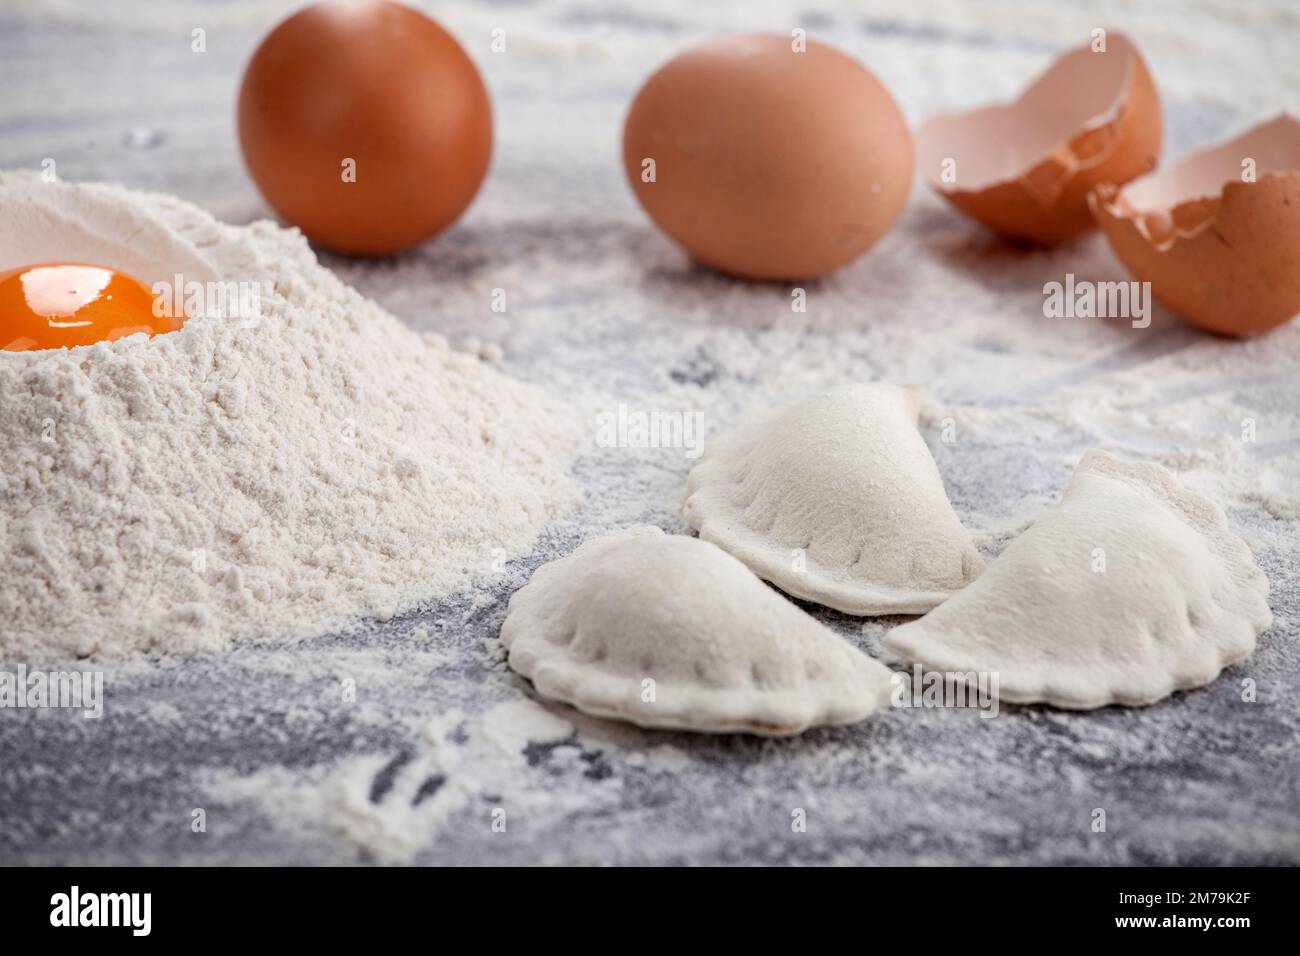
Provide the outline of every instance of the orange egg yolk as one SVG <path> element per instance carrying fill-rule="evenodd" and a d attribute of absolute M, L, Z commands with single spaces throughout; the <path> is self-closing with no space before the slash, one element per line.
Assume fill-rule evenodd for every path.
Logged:
<path fill-rule="evenodd" d="M 155 296 L 140 280 L 105 267 L 82 264 L 47 263 L 0 271 L 0 350 L 17 351 L 73 347 L 114 340 L 140 332 L 152 335 L 179 330 L 185 316 L 154 315 Z"/>

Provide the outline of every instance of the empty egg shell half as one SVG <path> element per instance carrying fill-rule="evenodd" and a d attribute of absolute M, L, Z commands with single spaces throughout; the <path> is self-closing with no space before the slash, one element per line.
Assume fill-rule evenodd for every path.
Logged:
<path fill-rule="evenodd" d="M 914 133 L 921 168 L 932 188 L 963 212 L 1004 237 L 1048 245 L 1069 240 L 1095 227 L 1086 197 L 1100 183 L 1123 183 L 1156 167 L 1162 141 L 1162 115 L 1154 83 L 1138 51 L 1125 36 L 1111 32 L 1105 39 L 1104 51 L 1088 44 L 1063 55 L 1012 104 L 987 106 L 974 111 L 930 117 Z"/>
<path fill-rule="evenodd" d="M 1281 325 L 1300 312 L 1300 122 L 1284 114 L 1225 143 L 1190 154 L 1172 167 L 1136 180 L 1126 186 L 1102 185 L 1090 198 L 1093 211 L 1114 252 L 1136 280 L 1150 282 L 1152 294 L 1197 327 L 1229 336 L 1251 336 Z"/>

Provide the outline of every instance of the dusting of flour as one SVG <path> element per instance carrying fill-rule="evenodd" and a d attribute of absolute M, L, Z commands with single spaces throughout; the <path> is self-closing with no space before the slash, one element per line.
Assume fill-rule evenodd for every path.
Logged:
<path fill-rule="evenodd" d="M 280 827 L 306 835 L 341 837 L 365 861 L 386 864 L 409 864 L 432 845 L 441 831 L 485 828 L 504 834 L 539 808 L 555 803 L 553 795 L 529 779 L 527 751 L 531 747 L 560 747 L 577 756 L 584 752 L 574 724 L 525 697 L 501 702 L 472 718 L 453 708 L 427 721 L 417 732 L 411 745 L 395 755 L 368 755 L 296 775 L 276 769 L 246 775 L 218 772 L 204 776 L 203 787 L 235 800 L 277 805 Z M 510 780 L 508 800 L 500 785 Z"/>
<path fill-rule="evenodd" d="M 383 619 L 471 584 L 529 548 L 541 527 L 576 500 L 567 469 L 579 428 L 569 408 L 453 349 L 438 335 L 419 336 L 320 266 L 301 235 L 264 223 L 234 228 L 179 200 L 102 185 L 71 185 L 12 173 L 0 176 L 0 262 L 88 261 L 117 267 L 151 284 L 182 274 L 186 281 L 251 283 L 263 292 L 257 314 L 193 317 L 178 333 L 58 351 L 0 353 L 0 637 L 3 659 L 207 651 L 244 639 L 281 639 L 324 631 L 368 615 Z"/>

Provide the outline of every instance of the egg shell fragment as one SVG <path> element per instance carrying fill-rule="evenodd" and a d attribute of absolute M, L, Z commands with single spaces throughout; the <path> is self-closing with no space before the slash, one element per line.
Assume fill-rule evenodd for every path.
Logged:
<path fill-rule="evenodd" d="M 1088 44 L 1064 54 L 1014 102 L 929 118 L 916 129 L 917 154 L 923 172 L 932 188 L 961 211 L 1004 237 L 1051 246 L 1070 240 L 1096 227 L 1088 206 L 1088 193 L 1100 183 L 1123 183 L 1156 167 L 1163 138 L 1162 113 L 1154 83 L 1136 47 L 1120 33 L 1108 33 L 1103 52 Z"/>
<path fill-rule="evenodd" d="M 1114 252 L 1135 279 L 1151 283 L 1151 292 L 1163 303 L 1196 326 L 1226 336 L 1251 336 L 1275 328 L 1300 313 L 1300 123 L 1285 113 L 1222 144 L 1193 153 L 1169 168 L 1134 181 L 1124 188 L 1104 184 L 1089 198 L 1092 209 Z"/>

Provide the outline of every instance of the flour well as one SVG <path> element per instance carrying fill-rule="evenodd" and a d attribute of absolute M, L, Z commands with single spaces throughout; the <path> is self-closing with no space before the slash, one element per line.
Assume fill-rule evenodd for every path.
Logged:
<path fill-rule="evenodd" d="M 236 640 L 302 637 L 369 616 L 383 618 L 500 573 L 504 559 L 526 553 L 542 526 L 577 500 L 566 469 L 580 429 L 569 408 L 491 369 L 480 358 L 453 351 L 438 335 L 419 336 L 321 267 L 300 235 L 265 223 L 233 228 L 178 200 L 105 186 L 47 183 L 34 176 L 4 175 L 0 177 L 0 262 L 11 264 L 52 260 L 96 262 L 116 267 L 152 284 L 180 274 L 199 283 L 233 282 L 265 288 L 257 315 L 193 317 L 180 332 L 149 339 L 140 336 L 73 350 L 0 354 L 0 566 L 0 655 L 7 659 L 213 650 Z"/>

